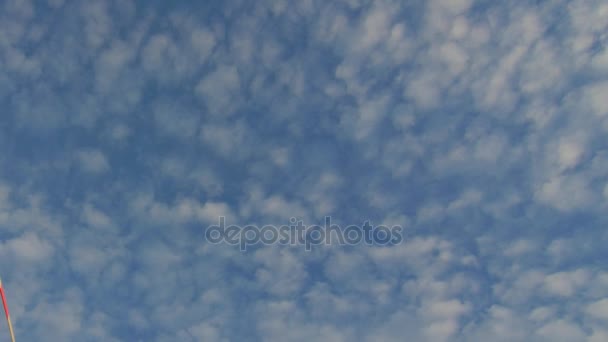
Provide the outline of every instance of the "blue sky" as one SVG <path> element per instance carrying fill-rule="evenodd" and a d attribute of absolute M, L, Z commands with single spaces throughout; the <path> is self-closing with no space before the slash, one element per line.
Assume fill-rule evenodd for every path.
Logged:
<path fill-rule="evenodd" d="M 515 1 L 434 0 L 425 1 L 357 0 L 315 1 L 131 1 L 7 0 L 0 3 L 0 265 L 18 341 L 608 341 L 608 214 L 608 3 L 599 0 Z M 203 230 L 223 215 L 233 224 L 286 224 L 291 216 L 309 224 L 321 223 L 328 214 L 337 224 L 383 224 L 404 226 L 407 238 L 398 246 L 320 246 L 309 252 L 297 246 L 261 246 L 242 252 L 235 246 L 206 244 Z M 6 328 L 0 324 L 0 341 L 7 341 Z"/>

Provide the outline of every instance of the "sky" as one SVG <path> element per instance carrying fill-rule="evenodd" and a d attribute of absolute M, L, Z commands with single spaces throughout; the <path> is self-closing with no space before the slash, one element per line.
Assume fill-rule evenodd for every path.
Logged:
<path fill-rule="evenodd" d="M 510 1 L 470 0 L 335 0 L 267 1 L 3 0 L 0 4 L 0 269 L 18 341 L 498 341 L 608 341 L 608 42 L 608 3 L 601 0 Z M 328 216 L 339 225 L 371 223 L 404 227 L 403 242 L 388 246 L 329 244 L 307 251 L 301 246 L 259 245 L 242 252 L 237 246 L 208 243 L 204 232 L 222 216 L 232 224 L 287 224 L 292 217 L 314 225 Z M 0 323 L 0 341 L 9 341 L 6 325 Z"/>

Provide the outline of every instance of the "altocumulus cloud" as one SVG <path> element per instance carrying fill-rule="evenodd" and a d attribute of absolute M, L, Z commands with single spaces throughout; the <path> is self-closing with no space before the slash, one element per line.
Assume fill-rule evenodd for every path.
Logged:
<path fill-rule="evenodd" d="M 608 186 L 608 3 L 599 0 L 513 1 L 459 0 L 212 1 L 208 2 L 9 0 L 0 3 L 0 269 L 9 298 L 18 341 L 46 341 L 608 341 L 608 270 L 606 266 Z M 242 252 L 230 246 L 205 243 L 203 230 L 223 215 L 236 224 L 283 225 L 293 216 L 309 224 L 320 223 L 327 214 L 339 225 L 371 223 L 404 226 L 405 240 L 397 246 L 319 246 L 311 251 L 287 246 L 261 246 Z"/>

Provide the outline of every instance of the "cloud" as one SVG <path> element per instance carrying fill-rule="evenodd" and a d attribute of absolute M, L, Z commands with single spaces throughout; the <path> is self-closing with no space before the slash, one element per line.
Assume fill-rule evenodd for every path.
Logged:
<path fill-rule="evenodd" d="M 583 341 L 585 338 L 585 334 L 579 327 L 572 323 L 567 321 L 562 320 L 558 320 L 547 324 L 538 329 L 538 334 L 544 338 L 550 339 L 554 341 Z"/>
<path fill-rule="evenodd" d="M 77 153 L 76 157 L 82 168 L 85 172 L 92 173 L 101 173 L 109 170 L 110 166 L 107 160 L 105 155 L 100 150 L 94 149 L 87 150 L 82 150 Z"/>
<path fill-rule="evenodd" d="M 43 261 L 54 253 L 54 247 L 47 241 L 41 238 L 34 233 L 29 232 L 10 240 L 3 244 L 2 247 L 5 257 L 14 258 L 24 261 L 34 262 Z"/>
<path fill-rule="evenodd" d="M 587 314 L 595 318 L 603 320 L 608 320 L 608 299 L 602 299 L 588 305 L 585 310 Z"/>
<path fill-rule="evenodd" d="M 581 269 L 571 272 L 560 272 L 549 275 L 545 278 L 545 288 L 549 294 L 568 297 L 576 293 L 577 288 L 585 284 L 590 276 L 586 270 Z"/>
<path fill-rule="evenodd" d="M 233 66 L 221 65 L 203 78 L 195 88 L 196 94 L 202 98 L 210 115 L 217 116 L 231 116 L 237 108 L 235 104 L 238 104 L 241 82 L 238 70 Z"/>
<path fill-rule="evenodd" d="M 115 0 L 85 2 L 51 1 L 4 1 L 0 6 L 0 104 L 0 264 L 19 340 L 176 341 L 288 340 L 361 341 L 604 341 L 608 276 L 604 270 L 608 196 L 606 38 L 608 6 L 601 0 L 484 2 L 473 0 L 393 1 L 275 1 L 162 4 Z M 228 245 L 206 243 L 203 231 L 223 215 L 230 224 L 288 224 L 291 217 L 319 225 L 329 215 L 337 225 L 372 223 L 404 226 L 404 242 L 395 246 L 317 246 L 308 252 L 297 246 L 254 246 L 245 252 Z"/>

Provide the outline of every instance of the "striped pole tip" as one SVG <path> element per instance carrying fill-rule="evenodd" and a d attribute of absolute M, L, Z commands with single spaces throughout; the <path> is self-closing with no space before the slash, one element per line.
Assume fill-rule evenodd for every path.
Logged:
<path fill-rule="evenodd" d="M 9 330 L 12 342 L 15 342 L 14 332 L 11 321 L 6 298 L 5 292 L 2 283 L 1 278 L 0 281 L 0 294 L 6 318 L 7 323 Z"/>

